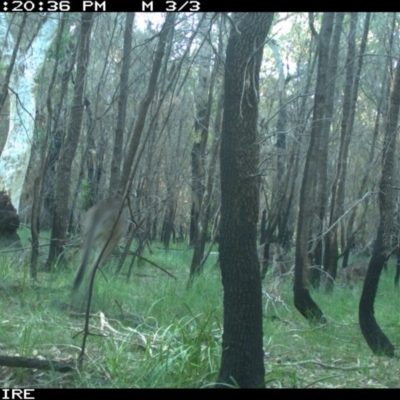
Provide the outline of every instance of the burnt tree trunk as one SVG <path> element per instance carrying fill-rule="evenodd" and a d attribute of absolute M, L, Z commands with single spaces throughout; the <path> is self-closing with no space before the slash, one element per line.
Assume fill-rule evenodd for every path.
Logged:
<path fill-rule="evenodd" d="M 17 231 L 19 227 L 20 222 L 19 217 L 15 208 L 12 204 L 10 196 L 4 191 L 0 191 L 0 248 L 8 247 L 21 248 L 22 246 Z"/>
<path fill-rule="evenodd" d="M 317 79 L 315 92 L 313 116 L 310 141 L 305 164 L 300 196 L 299 212 L 297 229 L 295 263 L 294 298 L 294 304 L 297 310 L 307 319 L 313 322 L 317 322 L 324 323 L 326 320 L 321 310 L 311 297 L 308 287 L 308 240 L 310 229 L 310 224 L 314 215 L 313 198 L 313 189 L 317 172 L 317 152 L 319 148 L 320 137 L 323 126 L 323 122 L 325 107 L 325 96 L 327 65 L 329 57 L 329 46 L 332 33 L 334 13 L 324 13 L 318 43 L 318 60 Z"/>
<path fill-rule="evenodd" d="M 141 139 L 150 105 L 156 93 L 157 83 L 165 53 L 166 46 L 169 39 L 173 37 L 175 20 L 175 14 L 169 13 L 166 17 L 160 32 L 156 50 L 154 55 L 154 59 L 147 88 L 146 93 L 140 104 L 137 118 L 135 124 L 130 142 L 127 146 L 125 157 L 118 188 L 118 193 L 120 194 L 124 193 L 127 186 L 131 185 L 132 176 L 131 175 L 132 169 Z"/>
<path fill-rule="evenodd" d="M 264 376 L 265 375 L 263 345 L 261 282 L 256 248 L 260 177 L 258 172 L 259 150 L 259 140 L 257 132 L 259 81 L 259 74 L 265 38 L 272 24 L 273 13 L 241 13 L 235 15 L 234 26 L 231 31 L 227 47 L 225 64 L 224 99 L 224 115 L 222 127 L 220 159 L 221 183 L 220 262 L 224 295 L 224 329 L 222 347 L 222 358 L 217 387 L 226 387 L 226 385 L 238 385 L 242 387 L 265 387 Z"/>
<path fill-rule="evenodd" d="M 369 265 L 364 284 L 359 306 L 359 322 L 362 333 L 368 345 L 374 354 L 382 354 L 390 357 L 394 357 L 394 347 L 390 341 L 382 331 L 377 322 L 374 315 L 374 303 L 377 291 L 380 275 L 384 264 L 391 252 L 391 235 L 393 230 L 394 208 L 393 183 L 393 176 L 395 157 L 395 149 L 397 133 L 397 128 L 400 104 L 400 62 L 397 62 L 395 75 L 390 97 L 384 144 L 383 148 L 382 171 L 380 182 L 379 194 L 380 222 L 372 256 Z"/>
<path fill-rule="evenodd" d="M 131 68 L 132 38 L 132 31 L 135 13 L 130 12 L 126 14 L 126 18 L 124 36 L 124 43 L 122 65 L 120 79 L 120 94 L 118 100 L 118 114 L 117 121 L 111 166 L 110 187 L 110 195 L 112 196 L 119 186 L 120 166 L 122 164 L 123 152 L 123 141 L 125 128 L 127 103 L 129 88 L 129 69 Z"/>
<path fill-rule="evenodd" d="M 331 42 L 327 75 L 326 101 L 325 106 L 324 118 L 317 157 L 318 166 L 316 188 L 316 207 L 318 217 L 315 222 L 315 231 L 313 232 L 315 236 L 315 264 L 319 267 L 323 265 L 322 259 L 323 255 L 323 242 L 322 237 L 325 228 L 324 223 L 326 210 L 328 202 L 328 181 L 329 139 L 333 113 L 334 113 L 336 79 L 338 66 L 340 42 L 344 16 L 344 13 L 336 13 L 333 33 Z M 314 268 L 310 271 L 309 278 L 310 284 L 315 288 L 319 288 L 320 278 L 320 268 Z"/>

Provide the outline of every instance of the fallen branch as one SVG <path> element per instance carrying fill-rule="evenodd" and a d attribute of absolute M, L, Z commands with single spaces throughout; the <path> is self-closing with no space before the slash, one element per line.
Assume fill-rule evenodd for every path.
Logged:
<path fill-rule="evenodd" d="M 0 356 L 0 366 L 15 367 L 29 368 L 33 368 L 43 370 L 49 370 L 61 372 L 65 373 L 71 371 L 76 370 L 76 366 L 75 362 L 66 363 L 47 360 L 41 360 L 34 358 L 17 357 L 7 356 Z"/>
<path fill-rule="evenodd" d="M 148 263 L 154 266 L 162 271 L 169 276 L 175 279 L 177 279 L 178 278 L 171 273 L 165 269 L 154 262 L 136 253 L 131 252 L 134 254 L 139 258 Z"/>

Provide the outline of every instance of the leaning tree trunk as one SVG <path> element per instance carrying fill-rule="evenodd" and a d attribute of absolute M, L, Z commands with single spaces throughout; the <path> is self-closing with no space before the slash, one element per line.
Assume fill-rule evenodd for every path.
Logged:
<path fill-rule="evenodd" d="M 382 331 L 377 322 L 374 315 L 374 303 L 377 291 L 380 275 L 384 264 L 391 251 L 391 237 L 393 226 L 394 213 L 393 188 L 393 176 L 395 157 L 395 150 L 400 103 L 400 63 L 398 59 L 397 62 L 395 77 L 390 96 L 389 107 L 383 152 L 383 162 L 379 194 L 380 222 L 372 256 L 369 265 L 364 284 L 359 306 L 359 322 L 362 333 L 370 349 L 376 354 L 382 354 L 390 357 L 394 357 L 394 347 L 390 341 Z"/>
<path fill-rule="evenodd" d="M 377 110 L 376 113 L 372 139 L 365 170 L 363 174 L 358 192 L 357 199 L 363 198 L 367 191 L 368 180 L 372 169 L 369 166 L 373 165 L 376 151 L 376 145 L 381 125 L 381 117 L 386 114 L 384 104 L 387 98 L 386 93 L 390 93 L 390 84 L 388 80 L 389 65 L 392 59 L 390 55 L 387 60 L 388 68 L 384 69 L 381 87 L 381 92 L 378 98 Z M 362 226 L 364 222 L 361 222 L 356 229 L 353 228 L 357 213 L 358 207 L 353 207 L 348 220 L 348 224 L 346 230 L 346 246 L 343 257 L 342 268 L 347 266 L 351 247 L 356 244 L 356 239 L 355 234 Z M 367 40 L 368 30 L 369 32 L 370 13 L 367 13 L 364 27 L 363 42 Z M 392 53 L 393 45 L 393 40 L 390 40 L 388 52 L 390 54 Z M 394 14 L 393 18 L 392 37 L 393 38 L 395 29 L 394 28 L 396 19 Z M 364 210 L 366 210 L 368 205 L 369 197 L 367 197 L 364 206 Z M 360 66 L 358 66 L 357 80 L 360 80 Z M 360 53 L 363 54 L 365 50 L 361 44 L 361 49 Z M 360 56 L 359 59 L 359 64 L 361 63 L 364 57 Z M 365 220 L 361 218 L 361 221 Z"/>
<path fill-rule="evenodd" d="M 316 85 L 313 116 L 310 141 L 305 164 L 300 196 L 299 212 L 298 221 L 296 243 L 295 268 L 294 293 L 294 304 L 298 311 L 306 318 L 311 321 L 318 322 L 325 322 L 326 320 L 321 310 L 311 297 L 308 288 L 308 242 L 310 222 L 314 215 L 313 200 L 312 196 L 316 173 L 318 168 L 317 161 L 317 152 L 319 148 L 319 141 L 323 125 L 325 106 L 325 97 L 327 65 L 329 57 L 329 46 L 332 33 L 334 13 L 324 13 L 322 20 L 321 30 L 319 35 L 317 80 Z"/>
<path fill-rule="evenodd" d="M 175 15 L 171 13 L 166 15 L 166 18 L 160 32 L 151 72 L 150 75 L 147 88 L 145 95 L 140 104 L 138 114 L 131 139 L 126 151 L 124 163 L 121 174 L 118 188 L 118 192 L 121 196 L 127 187 L 131 184 L 132 179 L 131 172 L 141 139 L 150 105 L 155 95 L 157 86 L 158 79 L 164 57 L 166 45 L 169 38 L 173 37 L 174 31 Z"/>
<path fill-rule="evenodd" d="M 3 107 L 7 98 L 10 85 L 11 76 L 16 62 L 18 52 L 20 47 L 21 39 L 25 29 L 26 21 L 28 17 L 28 13 L 24 13 L 23 18 L 19 27 L 19 30 L 17 38 L 15 42 L 14 48 L 10 57 L 9 64 L 7 68 L 3 82 L 0 89 L 0 112 L 3 112 Z M 0 148 L 0 153 L 1 155 L 2 148 Z M 5 32 L 9 30 L 7 29 Z M 8 60 L 8 56 L 6 59 Z"/>
<path fill-rule="evenodd" d="M 220 261 L 224 294 L 224 327 L 221 366 L 217 386 L 236 385 L 243 387 L 264 387 L 264 368 L 261 283 L 256 245 L 260 179 L 258 171 L 259 149 L 257 130 L 259 83 L 259 75 L 264 41 L 273 21 L 273 13 L 241 13 L 235 15 L 235 25 L 231 31 L 226 51 L 224 93 L 224 114 L 221 139 L 220 161 L 221 183 Z"/>
<path fill-rule="evenodd" d="M 336 278 L 339 243 L 338 242 L 339 227 L 338 220 L 344 212 L 345 187 L 347 172 L 347 163 L 350 141 L 353 128 L 353 123 L 354 119 L 351 115 L 353 109 L 354 111 L 357 99 L 355 95 L 357 90 L 355 83 L 356 71 L 356 34 L 358 14 L 352 12 L 351 17 L 350 31 L 346 64 L 346 77 L 343 100 L 343 107 L 341 125 L 340 147 L 336 174 L 332 189 L 330 219 L 330 228 L 326 238 L 326 246 L 324 258 L 324 268 L 333 279 L 327 281 L 326 290 L 330 292 L 333 288 L 333 280 Z"/>

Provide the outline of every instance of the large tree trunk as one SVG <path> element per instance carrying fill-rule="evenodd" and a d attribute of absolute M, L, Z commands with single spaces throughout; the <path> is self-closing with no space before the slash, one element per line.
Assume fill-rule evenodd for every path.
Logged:
<path fill-rule="evenodd" d="M 46 53 L 51 44 L 57 28 L 58 22 L 57 18 L 46 18 L 38 30 L 29 47 L 22 52 L 17 52 L 19 38 L 16 46 L 4 13 L 0 13 L 0 39 L 3 44 L 1 63 L 1 68 L 8 68 L 7 75 L 11 74 L 10 83 L 10 119 L 9 130 L 0 160 L 0 190 L 4 190 L 10 195 L 13 206 L 18 210 L 23 186 L 30 158 L 33 135 L 34 121 L 33 116 L 36 110 L 36 90 L 38 82 L 38 74 L 45 60 Z M 18 70 L 11 72 L 11 66 L 16 58 Z"/>
<path fill-rule="evenodd" d="M 383 162 L 379 194 L 380 222 L 372 256 L 369 265 L 364 284 L 359 306 L 359 322 L 362 333 L 370 349 L 376 354 L 383 354 L 390 357 L 394 357 L 394 347 L 390 341 L 382 331 L 377 322 L 374 315 L 374 303 L 377 291 L 380 275 L 384 264 L 391 252 L 391 238 L 393 227 L 394 212 L 393 189 L 393 174 L 395 158 L 395 150 L 400 103 L 400 62 L 397 62 L 395 76 L 390 97 L 384 145 L 382 154 Z"/>
<path fill-rule="evenodd" d="M 218 379 L 218 387 L 237 384 L 241 387 L 264 387 L 264 376 L 261 281 L 257 256 L 256 244 L 260 180 L 258 171 L 259 151 L 257 129 L 259 82 L 259 74 L 264 41 L 272 23 L 274 13 L 249 13 L 235 15 L 235 25 L 231 31 L 227 47 L 225 66 L 224 101 L 224 113 L 221 142 L 220 161 L 221 181 L 220 261 L 224 294 L 224 326 L 221 367 Z"/>

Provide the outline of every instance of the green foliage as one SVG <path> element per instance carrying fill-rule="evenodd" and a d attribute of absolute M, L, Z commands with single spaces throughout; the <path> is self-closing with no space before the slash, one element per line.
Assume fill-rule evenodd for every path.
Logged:
<path fill-rule="evenodd" d="M 186 291 L 186 284 L 192 252 L 184 244 L 172 245 L 169 251 L 161 250 L 162 245 L 153 244 L 153 253 L 144 256 L 175 274 L 177 280 L 170 278 L 153 266 L 143 263 L 135 267 L 130 282 L 126 278 L 127 268 L 123 269 L 119 277 L 113 276 L 113 261 L 96 278 L 89 337 L 83 370 L 67 374 L 19 369 L 12 369 L 2 377 L 2 387 L 18 387 L 25 385 L 39 387 L 182 387 L 199 388 L 212 387 L 217 380 L 220 363 L 222 338 L 222 290 L 218 268 L 214 267 L 216 255 L 211 255 L 203 274 L 196 279 L 192 288 Z M 338 286 L 329 296 L 322 291 L 313 291 L 312 296 L 322 309 L 329 322 L 326 326 L 313 327 L 294 309 L 291 278 L 275 285 L 270 276 L 263 284 L 264 318 L 265 380 L 267 387 L 395 387 L 398 381 L 396 365 L 397 361 L 372 355 L 361 335 L 358 325 L 358 307 L 361 285 L 351 289 Z M 20 255 L 6 255 L 0 263 L 0 271 L 3 277 L 0 289 L 2 321 L 0 340 L 3 345 L 3 354 L 37 357 L 61 361 L 72 361 L 78 357 L 82 337 L 83 315 L 68 312 L 71 284 L 79 256 L 69 270 L 58 271 L 50 275 L 41 272 L 37 282 L 31 282 L 25 270 L 30 266 Z M 393 288 L 393 264 L 387 274 L 383 272 L 375 309 L 377 318 L 383 329 L 395 344 L 399 341 L 397 302 L 399 294 Z"/>
<path fill-rule="evenodd" d="M 393 387 L 396 378 L 394 372 L 397 361 L 374 356 L 363 339 L 358 324 L 358 305 L 361 293 L 362 283 L 352 288 L 337 286 L 332 294 L 326 294 L 323 290 L 310 293 L 328 319 L 328 324 L 320 327 L 311 326 L 292 306 L 292 282 L 284 282 L 279 289 L 280 293 L 279 300 L 269 301 L 264 329 L 267 356 L 266 367 L 266 381 L 268 387 L 290 387 L 295 388 L 318 387 L 336 388 L 371 387 Z M 380 286 L 375 307 L 375 313 L 378 321 L 384 331 L 395 344 L 400 338 L 398 332 L 398 316 L 396 302 L 399 295 L 393 287 L 394 265 L 390 265 L 388 273 L 382 272 Z"/>
<path fill-rule="evenodd" d="M 92 307 L 91 332 L 96 336 L 89 336 L 83 372 L 66 375 L 62 374 L 37 372 L 28 376 L 20 371 L 13 371 L 2 384 L 11 388 L 27 384 L 37 387 L 201 387 L 215 383 L 219 367 L 221 346 L 221 290 L 218 270 L 208 266 L 205 275 L 199 278 L 190 292 L 186 290 L 187 267 L 191 254 L 184 245 L 166 252 L 157 248 L 148 258 L 172 272 L 178 279 L 174 280 L 152 266 L 144 264 L 134 269 L 131 281 L 127 281 L 125 269 L 118 278 L 112 275 L 112 267 L 97 275 Z M 58 271 L 51 275 L 40 272 L 38 282 L 30 282 L 22 265 L 15 268 L 15 257 L 9 257 L 0 264 L 3 274 L 3 287 L 0 293 L 5 299 L 2 303 L 3 327 L 0 340 L 8 345 L 4 354 L 31 357 L 42 357 L 54 360 L 74 360 L 79 353 L 83 316 L 70 315 L 68 309 L 71 282 L 75 271 Z M 104 312 L 104 320 L 99 316 Z"/>

